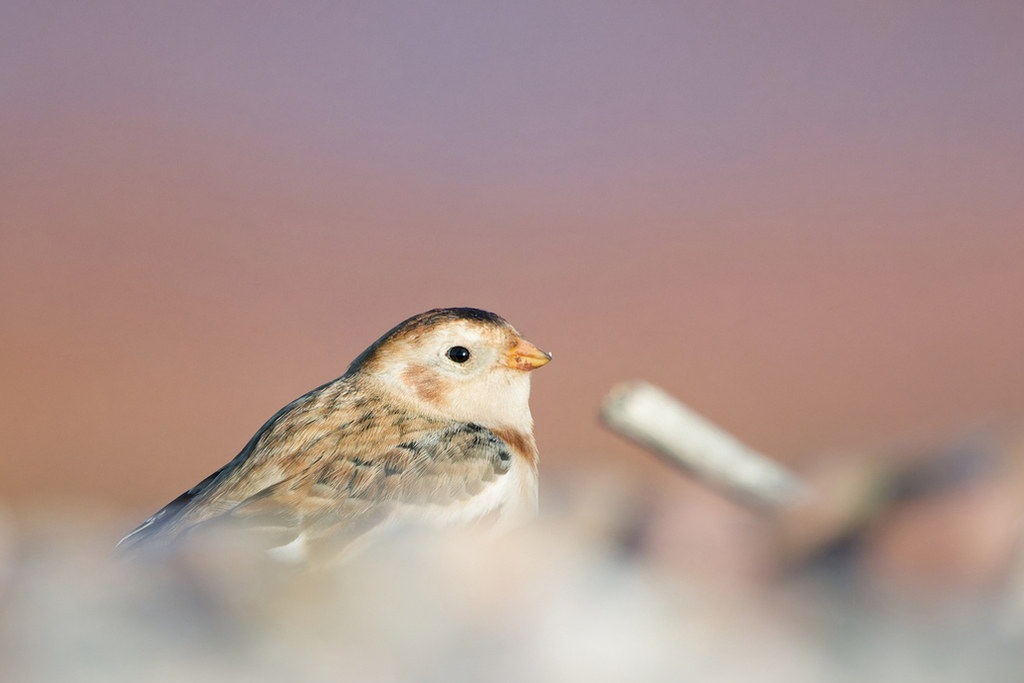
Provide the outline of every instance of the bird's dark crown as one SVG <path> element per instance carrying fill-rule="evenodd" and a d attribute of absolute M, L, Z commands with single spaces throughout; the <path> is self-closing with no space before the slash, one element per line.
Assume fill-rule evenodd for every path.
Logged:
<path fill-rule="evenodd" d="M 359 355 L 349 366 L 348 373 L 355 372 L 374 356 L 378 349 L 396 338 L 413 335 L 427 328 L 440 324 L 461 320 L 472 321 L 513 330 L 510 324 L 503 318 L 491 312 L 480 309 L 467 307 L 434 309 L 411 317 L 391 329 Z"/>

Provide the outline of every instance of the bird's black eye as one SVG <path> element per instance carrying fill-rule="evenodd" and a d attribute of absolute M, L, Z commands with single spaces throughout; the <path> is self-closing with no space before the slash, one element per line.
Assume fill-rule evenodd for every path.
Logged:
<path fill-rule="evenodd" d="M 449 359 L 456 363 L 464 363 L 468 361 L 471 355 L 469 350 L 461 346 L 454 346 L 449 349 L 446 354 Z"/>

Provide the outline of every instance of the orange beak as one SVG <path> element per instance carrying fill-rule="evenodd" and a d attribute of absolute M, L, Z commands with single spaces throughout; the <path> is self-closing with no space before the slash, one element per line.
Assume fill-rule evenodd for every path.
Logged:
<path fill-rule="evenodd" d="M 528 371 L 538 368 L 548 363 L 552 358 L 551 354 L 540 349 L 524 339 L 520 339 L 516 345 L 507 354 L 505 360 L 505 365 L 513 369 Z"/>

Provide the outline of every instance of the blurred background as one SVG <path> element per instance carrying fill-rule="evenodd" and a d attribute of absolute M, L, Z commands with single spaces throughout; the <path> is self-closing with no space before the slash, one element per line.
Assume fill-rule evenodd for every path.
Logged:
<path fill-rule="evenodd" d="M 542 506 L 549 515 L 591 519 L 644 567 L 691 586 L 744 595 L 759 606 L 808 577 L 824 578 L 828 595 L 908 599 L 922 609 L 1001 603 L 1024 588 L 1019 567 L 1024 498 L 1024 353 L 1024 116 L 1024 6 L 1016 2 L 566 2 L 33 3 L 9 0 L 0 6 L 0 501 L 9 595 L 41 538 L 89 537 L 102 552 L 149 514 L 232 458 L 266 419 L 293 398 L 342 374 L 353 357 L 395 323 L 432 307 L 469 305 L 496 311 L 556 359 L 535 375 L 532 404 L 542 456 Z M 638 377 L 654 382 L 754 447 L 792 466 L 823 492 L 812 511 L 765 519 L 709 492 L 598 425 L 597 408 L 613 384 Z M 791 616 L 820 602 L 805 596 L 782 611 Z"/>

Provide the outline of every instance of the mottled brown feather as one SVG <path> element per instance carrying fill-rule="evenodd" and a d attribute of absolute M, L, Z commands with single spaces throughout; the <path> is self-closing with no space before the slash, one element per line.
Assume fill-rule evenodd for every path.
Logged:
<path fill-rule="evenodd" d="M 354 378 L 344 377 L 297 400 L 265 425 L 238 457 L 191 492 L 187 503 L 175 509 L 164 508 L 127 541 L 131 544 L 148 537 L 171 538 L 211 522 L 240 521 L 267 530 L 268 543 L 285 544 L 305 531 L 313 539 L 344 533 L 333 544 L 346 542 L 344 538 L 390 518 L 397 505 L 440 506 L 476 495 L 510 468 L 510 444 L 505 444 L 492 432 L 474 424 L 450 422 L 411 415 L 361 392 Z"/>

